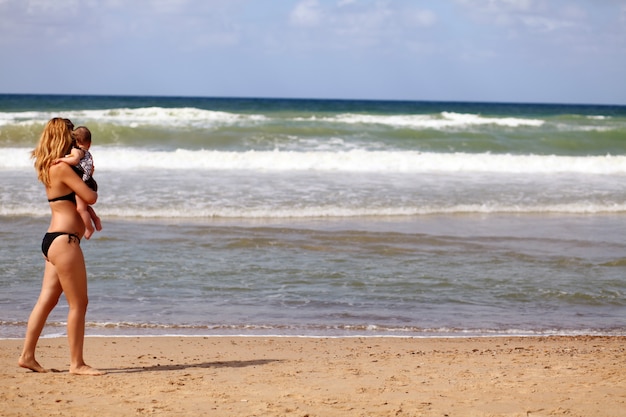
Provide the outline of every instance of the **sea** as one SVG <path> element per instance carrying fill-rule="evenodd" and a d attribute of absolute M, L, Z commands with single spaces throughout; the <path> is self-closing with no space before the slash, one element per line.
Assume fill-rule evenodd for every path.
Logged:
<path fill-rule="evenodd" d="M 89 128 L 94 138 L 91 148 L 100 195 L 94 207 L 103 221 L 103 230 L 80 243 L 85 255 L 89 281 L 88 336 L 183 336 L 436 337 L 562 335 L 626 335 L 626 106 L 608 105 L 242 98 L 55 95 L 0 95 L 0 338 L 23 338 L 29 314 L 39 294 L 44 264 L 40 247 L 51 213 L 29 155 L 49 118 L 62 117 Z M 49 318 L 43 337 L 65 336 L 67 304 L 63 297 Z"/>

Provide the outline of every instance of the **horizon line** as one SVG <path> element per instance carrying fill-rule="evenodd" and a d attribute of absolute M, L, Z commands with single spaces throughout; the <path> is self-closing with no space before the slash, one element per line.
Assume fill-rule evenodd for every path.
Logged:
<path fill-rule="evenodd" d="M 161 98 L 184 99 L 210 99 L 227 100 L 231 99 L 240 100 L 276 100 L 309 101 L 344 101 L 348 102 L 353 101 L 375 102 L 422 103 L 457 103 L 461 104 L 465 103 L 480 104 L 529 105 L 550 105 L 573 106 L 593 106 L 622 107 L 626 106 L 626 103 L 622 104 L 615 103 L 585 102 L 532 101 L 468 100 L 457 99 L 453 100 L 433 99 L 401 99 L 379 98 L 336 98 L 308 97 L 254 96 L 225 96 L 183 95 L 155 94 L 125 94 L 111 93 L 107 94 L 101 93 L 8 93 L 0 92 L 0 96 L 51 96 L 68 97 L 72 96 L 83 97 L 110 97 L 133 98 Z"/>

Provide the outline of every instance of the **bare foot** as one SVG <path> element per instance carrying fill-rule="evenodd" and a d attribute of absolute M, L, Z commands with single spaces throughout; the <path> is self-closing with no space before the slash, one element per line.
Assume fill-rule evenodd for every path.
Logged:
<path fill-rule="evenodd" d="M 84 375 L 97 376 L 106 374 L 106 372 L 93 368 L 87 365 L 83 365 L 74 369 L 70 369 L 69 373 L 77 375 Z"/>
<path fill-rule="evenodd" d="M 27 360 L 21 356 L 19 357 L 18 364 L 19 366 L 34 371 L 34 372 L 43 373 L 47 372 L 34 358 L 30 360 Z"/>
<path fill-rule="evenodd" d="M 85 239 L 90 239 L 90 238 L 94 232 L 93 229 L 94 228 L 87 227 L 84 234 Z"/>
<path fill-rule="evenodd" d="M 95 227 L 97 231 L 101 231 L 102 229 L 101 219 L 97 216 L 93 219 L 93 220 Z"/>

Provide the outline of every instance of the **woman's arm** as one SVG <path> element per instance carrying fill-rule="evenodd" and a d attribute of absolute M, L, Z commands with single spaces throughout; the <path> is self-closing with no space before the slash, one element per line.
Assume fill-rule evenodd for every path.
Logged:
<path fill-rule="evenodd" d="M 74 171 L 70 165 L 64 164 L 60 164 L 57 169 L 59 170 L 61 181 L 71 189 L 79 197 L 88 205 L 96 204 L 98 194 L 86 185 L 80 176 Z"/>

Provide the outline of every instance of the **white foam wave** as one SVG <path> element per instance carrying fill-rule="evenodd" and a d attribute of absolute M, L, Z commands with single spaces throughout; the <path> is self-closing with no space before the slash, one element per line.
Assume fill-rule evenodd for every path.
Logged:
<path fill-rule="evenodd" d="M 357 114 L 344 114 L 329 118 L 321 119 L 330 122 L 337 122 L 353 124 L 377 124 L 386 125 L 399 128 L 424 129 L 435 129 L 458 128 L 483 125 L 492 125 L 510 127 L 518 127 L 523 126 L 538 127 L 544 124 L 544 120 L 507 117 L 502 118 L 494 117 L 487 117 L 475 114 L 466 114 L 450 112 L 443 112 L 438 115 L 379 115 Z"/>
<path fill-rule="evenodd" d="M 241 218 L 256 219 L 277 218 L 325 218 L 336 217 L 340 218 L 361 217 L 383 217 L 416 216 L 443 214 L 453 215 L 462 214 L 529 214 L 540 213 L 597 214 L 622 213 L 626 212 L 626 204 L 614 205 L 593 204 L 585 203 L 536 205 L 523 206 L 492 203 L 494 204 L 467 204 L 444 206 L 395 207 L 375 207 L 349 208 L 332 206 L 324 207 L 307 207 L 295 209 L 259 208 L 245 209 L 234 209 L 230 208 L 199 210 L 191 215 L 187 209 L 173 210 L 157 210 L 150 212 L 141 212 L 142 217 L 184 218 L 191 216 L 195 218 Z M 130 211 L 125 208 L 121 208 L 115 213 L 104 213 L 110 216 L 129 217 L 137 217 L 137 210 Z"/>
<path fill-rule="evenodd" d="M 84 111 L 75 118 L 127 125 L 131 127 L 136 127 L 142 125 L 150 125 L 179 127 L 183 126 L 204 127 L 209 127 L 219 125 L 227 125 L 236 124 L 244 122 L 258 122 L 267 119 L 262 115 L 245 115 L 219 111 L 215 111 L 192 108 L 170 108 L 152 107 L 148 108 L 128 109 L 129 108 L 94 111 Z"/>
<path fill-rule="evenodd" d="M 0 126 L 15 125 L 21 126 L 25 126 L 37 124 L 42 124 L 46 122 L 57 115 L 52 115 L 51 113 L 45 112 L 28 111 L 26 112 L 0 112 Z"/>
<path fill-rule="evenodd" d="M 28 148 L 3 148 L 0 152 L 0 170 L 10 170 L 28 168 L 33 168 L 33 162 L 30 158 L 30 156 L 32 149 Z"/>
<path fill-rule="evenodd" d="M 0 126 L 13 124 L 22 125 L 46 123 L 50 118 L 59 116 L 68 118 L 80 124 L 99 123 L 109 123 L 132 127 L 146 126 L 169 127 L 198 127 L 209 128 L 214 126 L 265 122 L 272 119 L 262 114 L 242 114 L 201 109 L 190 107 L 179 108 L 145 107 L 143 108 L 122 108 L 91 110 L 77 110 L 58 112 L 0 112 Z M 306 121 L 354 124 L 374 124 L 385 125 L 397 128 L 422 129 L 445 129 L 487 125 L 491 125 L 516 128 L 521 126 L 538 127 L 544 124 L 544 120 L 512 117 L 489 117 L 476 114 L 469 114 L 450 112 L 444 112 L 434 115 L 384 115 L 362 114 L 342 114 L 330 117 L 295 117 L 294 121 Z"/>
<path fill-rule="evenodd" d="M 213 126 L 260 122 L 266 120 L 266 116 L 251 114 L 238 114 L 220 111 L 214 111 L 188 107 L 181 108 L 144 107 L 146 108 L 124 108 L 93 110 L 80 110 L 57 112 L 6 112 L 0 113 L 0 125 L 15 124 L 19 125 L 30 124 L 43 124 L 54 117 L 66 117 L 79 124 L 100 123 L 109 123 L 132 127 L 148 126 L 169 127 L 196 127 L 209 128 Z"/>
<path fill-rule="evenodd" d="M 554 204 L 514 205 L 497 203 L 483 204 L 466 204 L 439 206 L 373 207 L 350 208 L 337 206 L 290 208 L 262 207 L 252 208 L 236 208 L 220 207 L 189 210 L 186 206 L 174 207 L 150 208 L 142 207 L 140 211 L 137 207 L 119 206 L 112 204 L 104 204 L 98 207 L 98 214 L 104 218 L 139 219 L 242 219 L 296 219 L 321 218 L 388 217 L 438 215 L 504 214 L 613 214 L 626 213 L 626 204 L 609 204 L 578 202 L 569 204 Z M 21 216 L 44 217 L 49 215 L 49 208 L 44 203 L 37 206 L 10 205 L 0 207 L 0 216 Z"/>
<path fill-rule="evenodd" d="M 414 151 L 376 151 L 356 150 L 336 152 L 257 151 L 231 152 L 208 150 L 196 150 L 154 151 L 94 146 L 92 150 L 98 170 L 122 171 L 151 169 L 218 170 L 244 170 L 268 172 L 275 171 L 375 172 L 390 173 L 448 172 L 522 173 L 561 173 L 565 172 L 589 174 L 626 175 L 626 156 L 580 156 L 524 155 L 477 153 L 425 153 Z M 0 170 L 32 168 L 32 162 L 29 157 L 30 148 L 4 148 L 0 156 Z"/>

